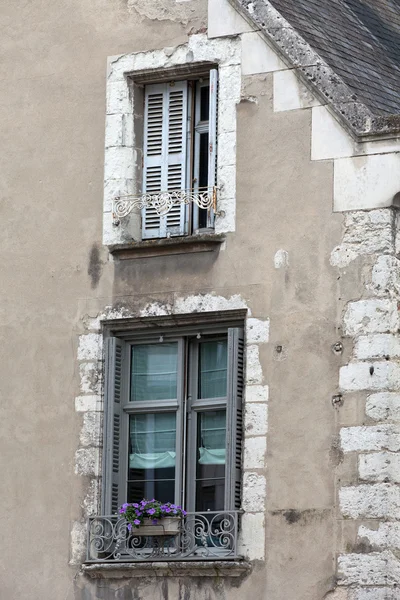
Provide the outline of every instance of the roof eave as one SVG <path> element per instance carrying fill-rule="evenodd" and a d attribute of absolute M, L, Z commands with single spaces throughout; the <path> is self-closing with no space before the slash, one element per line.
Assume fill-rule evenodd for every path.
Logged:
<path fill-rule="evenodd" d="M 356 95 L 320 56 L 276 9 L 266 0 L 229 0 L 230 4 L 262 35 L 275 50 L 280 57 L 295 70 L 300 78 L 319 100 L 328 105 L 352 136 L 358 140 L 363 140 L 377 136 L 392 136 L 400 133 L 400 115 L 394 115 L 382 116 L 373 114 L 369 108 L 358 99 Z"/>

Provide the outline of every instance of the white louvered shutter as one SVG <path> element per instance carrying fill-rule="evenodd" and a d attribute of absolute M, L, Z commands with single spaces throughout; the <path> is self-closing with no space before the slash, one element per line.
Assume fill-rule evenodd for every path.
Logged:
<path fill-rule="evenodd" d="M 186 188 L 186 156 L 187 134 L 187 100 L 188 88 L 186 80 L 174 83 L 158 84 L 146 86 L 145 101 L 144 148 L 143 171 L 143 192 L 151 194 L 176 190 L 182 190 Z M 185 235 L 185 204 L 175 204 L 167 214 L 160 216 L 154 208 L 144 208 L 142 212 L 142 239 Z"/>

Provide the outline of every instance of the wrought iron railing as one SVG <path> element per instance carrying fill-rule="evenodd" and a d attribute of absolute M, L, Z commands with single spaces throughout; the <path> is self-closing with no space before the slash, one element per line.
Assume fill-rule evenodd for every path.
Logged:
<path fill-rule="evenodd" d="M 204 187 L 206 188 L 179 190 L 163 191 L 152 193 L 145 193 L 134 195 L 127 195 L 115 197 L 113 201 L 113 215 L 114 221 L 126 217 L 135 209 L 154 208 L 157 213 L 162 216 L 167 214 L 175 205 L 195 203 L 201 209 L 212 209 L 216 213 L 217 187 Z"/>
<path fill-rule="evenodd" d="M 141 535 L 140 528 L 129 531 L 126 520 L 118 515 L 110 516 L 95 516 L 88 519 L 87 563 L 110 562 L 134 562 L 186 560 L 226 560 L 239 558 L 238 553 L 238 543 L 239 511 L 220 512 L 190 513 L 180 520 L 177 533 L 158 535 Z"/>

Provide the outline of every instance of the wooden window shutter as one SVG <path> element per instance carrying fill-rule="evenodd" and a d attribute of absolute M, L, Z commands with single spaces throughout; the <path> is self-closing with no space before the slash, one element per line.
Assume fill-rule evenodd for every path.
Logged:
<path fill-rule="evenodd" d="M 148 85 L 145 91 L 144 147 L 143 170 L 143 192 L 149 194 L 158 194 L 162 192 L 178 191 L 186 189 L 186 167 L 187 129 L 188 125 L 187 112 L 188 86 L 186 80 L 171 83 Z M 160 216 L 154 208 L 144 208 L 142 212 L 142 239 L 185 235 L 185 204 L 175 204 L 167 214 Z"/>
<path fill-rule="evenodd" d="M 225 506 L 227 510 L 239 510 L 241 505 L 241 481 L 242 471 L 241 467 L 243 412 L 242 404 L 244 385 L 244 332 L 242 328 L 228 328 L 228 386 L 227 409 L 227 441 L 226 474 Z"/>
<path fill-rule="evenodd" d="M 103 484 L 103 510 L 105 515 L 110 515 L 116 513 L 122 501 L 121 494 L 121 483 L 122 479 L 121 466 L 121 454 L 122 402 L 121 391 L 123 370 L 124 344 L 120 339 L 113 337 L 106 340 L 105 349 L 105 415 L 104 438 L 104 461 Z"/>
<path fill-rule="evenodd" d="M 209 104 L 210 108 L 209 121 L 209 142 L 208 165 L 208 188 L 212 187 L 216 185 L 216 171 L 217 149 L 217 120 L 218 98 L 218 69 L 211 69 L 210 74 L 210 100 Z"/>

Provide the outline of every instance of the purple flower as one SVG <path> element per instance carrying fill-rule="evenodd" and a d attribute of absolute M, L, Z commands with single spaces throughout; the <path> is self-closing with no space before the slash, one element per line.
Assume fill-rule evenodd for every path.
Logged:
<path fill-rule="evenodd" d="M 142 512 L 137 510 L 136 512 L 136 516 L 138 516 L 138 517 L 142 515 L 143 513 Z"/>
<path fill-rule="evenodd" d="M 165 511 L 166 513 L 170 513 L 171 512 L 171 508 L 167 507 L 166 506 Z"/>
<path fill-rule="evenodd" d="M 127 527 L 130 532 L 132 530 L 132 526 L 129 522 L 127 526 Z"/>
<path fill-rule="evenodd" d="M 153 515 L 156 511 L 154 508 L 150 508 L 147 512 L 149 515 Z"/>
<path fill-rule="evenodd" d="M 185 516 L 187 515 L 187 512 L 184 510 L 182 510 L 182 515 Z"/>
<path fill-rule="evenodd" d="M 157 519 L 153 519 L 152 522 L 155 526 L 158 522 Z"/>
<path fill-rule="evenodd" d="M 135 519 L 134 522 L 135 525 L 140 525 L 140 520 L 139 519 Z"/>

